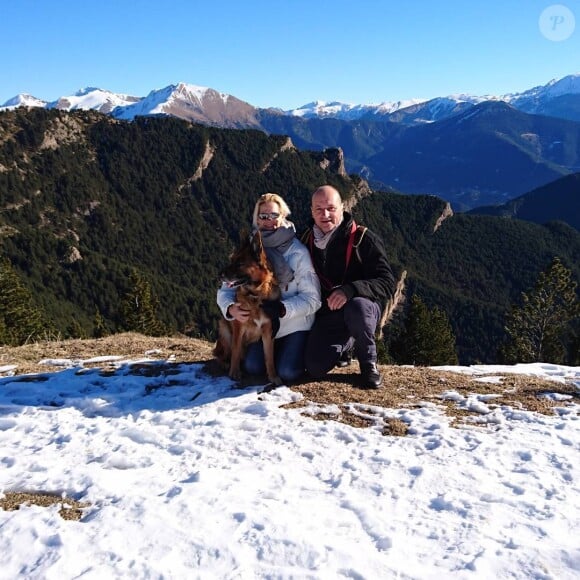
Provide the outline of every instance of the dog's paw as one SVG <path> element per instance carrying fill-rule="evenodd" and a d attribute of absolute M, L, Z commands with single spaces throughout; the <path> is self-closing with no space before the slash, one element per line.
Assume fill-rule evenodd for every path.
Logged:
<path fill-rule="evenodd" d="M 283 382 L 279 376 L 272 376 L 274 377 L 269 376 L 268 378 L 269 380 L 273 385 L 280 386 L 284 383 Z"/>
<path fill-rule="evenodd" d="M 237 381 L 241 380 L 242 376 L 242 374 L 240 370 L 239 369 L 237 370 L 230 370 L 229 375 L 230 378 L 236 381 Z"/>

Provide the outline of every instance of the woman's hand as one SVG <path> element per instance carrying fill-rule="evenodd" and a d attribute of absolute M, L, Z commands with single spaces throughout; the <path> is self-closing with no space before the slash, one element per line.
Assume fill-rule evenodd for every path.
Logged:
<path fill-rule="evenodd" d="M 240 303 L 234 303 L 228 307 L 227 311 L 227 315 L 242 323 L 248 322 L 250 311 L 241 307 Z"/>

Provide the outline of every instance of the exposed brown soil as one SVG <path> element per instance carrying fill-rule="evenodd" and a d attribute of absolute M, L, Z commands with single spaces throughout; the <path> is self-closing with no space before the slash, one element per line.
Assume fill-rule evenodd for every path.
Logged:
<path fill-rule="evenodd" d="M 56 504 L 60 505 L 59 515 L 66 520 L 70 520 L 79 521 L 83 514 L 83 509 L 89 507 L 90 504 L 81 502 L 68 498 L 64 498 L 59 495 L 41 492 L 37 493 L 29 492 L 5 492 L 0 499 L 0 509 L 7 511 L 19 510 L 22 505 L 35 505 L 43 507 L 48 507 Z"/>

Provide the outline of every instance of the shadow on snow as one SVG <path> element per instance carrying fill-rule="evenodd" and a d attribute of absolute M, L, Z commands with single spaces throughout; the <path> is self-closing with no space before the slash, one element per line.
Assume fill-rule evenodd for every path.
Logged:
<path fill-rule="evenodd" d="M 161 411 L 183 408 L 191 408 L 212 403 L 220 399 L 236 397 L 253 392 L 257 393 L 268 389 L 264 380 L 244 380 L 238 385 L 215 366 L 215 361 L 188 363 L 174 363 L 166 361 L 124 362 L 115 368 L 69 368 L 62 371 L 0 378 L 0 416 L 15 412 L 15 407 L 42 407 L 48 410 L 52 409 L 75 408 L 88 417 L 118 417 L 146 410 Z"/>

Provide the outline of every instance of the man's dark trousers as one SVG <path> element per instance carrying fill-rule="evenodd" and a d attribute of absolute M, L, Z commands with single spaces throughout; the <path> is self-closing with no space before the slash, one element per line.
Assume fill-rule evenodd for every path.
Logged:
<path fill-rule="evenodd" d="M 380 307 L 374 302 L 366 298 L 356 297 L 347 302 L 341 310 L 331 311 L 325 308 L 317 313 L 315 321 L 308 338 L 305 359 L 307 372 L 314 378 L 322 378 L 335 366 L 342 352 L 352 347 L 354 338 L 354 354 L 361 364 L 377 361 L 377 356 L 375 338 L 375 332 L 381 313 Z"/>

